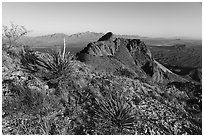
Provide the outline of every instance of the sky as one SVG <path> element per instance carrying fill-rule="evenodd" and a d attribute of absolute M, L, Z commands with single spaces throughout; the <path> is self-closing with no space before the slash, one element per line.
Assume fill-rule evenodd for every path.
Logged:
<path fill-rule="evenodd" d="M 20 2 L 16 3 L 12 2 L 3 2 L 2 7 L 2 24 L 9 26 L 11 21 L 15 24 L 21 25 L 25 26 L 28 30 L 32 30 L 28 35 L 33 36 L 45 35 L 55 33 L 64 33 L 69 35 L 74 33 L 90 31 L 97 32 L 101 32 L 105 33 L 109 31 L 113 32 L 115 34 L 119 34 L 136 35 L 150 37 L 186 37 L 202 39 L 202 4 L 198 2 L 192 3 L 194 2 L 189 3 L 185 2 L 181 3 L 176 2 L 174 3 L 165 2 L 165 3 L 154 2 L 150 3 L 151 2 L 141 3 L 137 2 L 129 3 L 131 2 L 105 3 L 98 2 L 94 3 L 83 2 L 73 3 L 67 2 L 63 3 L 61 2 L 57 3 L 51 2 L 44 3 L 40 2 L 36 3 L 30 2 L 24 3 Z"/>

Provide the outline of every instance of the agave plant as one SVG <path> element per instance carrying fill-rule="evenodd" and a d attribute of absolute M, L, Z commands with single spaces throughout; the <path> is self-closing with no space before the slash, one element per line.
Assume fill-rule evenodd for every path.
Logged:
<path fill-rule="evenodd" d="M 95 112 L 96 118 L 102 121 L 108 121 L 108 122 L 112 128 L 117 128 L 117 133 L 108 133 L 111 134 L 125 134 L 123 133 L 127 130 L 132 130 L 135 128 L 136 122 L 135 111 L 133 107 L 124 99 L 123 95 L 117 92 L 115 93 L 107 93 L 109 94 L 105 97 L 100 97 L 95 98 Z"/>

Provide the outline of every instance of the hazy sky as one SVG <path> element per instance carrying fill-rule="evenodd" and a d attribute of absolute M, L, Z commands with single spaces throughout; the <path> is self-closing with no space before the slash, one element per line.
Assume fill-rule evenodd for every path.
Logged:
<path fill-rule="evenodd" d="M 137 2 L 133 3 L 64 3 L 18 3 L 5 3 L 4 1 L 2 10 L 3 12 L 2 20 L 4 25 L 8 25 L 11 21 L 16 24 L 25 26 L 28 30 L 32 30 L 32 33 L 29 34 L 33 36 L 39 35 L 43 35 L 53 33 L 60 33 L 71 34 L 79 32 L 91 31 L 98 32 L 104 32 L 111 31 L 116 34 L 130 34 L 143 36 L 156 37 L 184 37 L 201 38 L 202 32 L 202 4 L 200 3 L 140 3 Z"/>

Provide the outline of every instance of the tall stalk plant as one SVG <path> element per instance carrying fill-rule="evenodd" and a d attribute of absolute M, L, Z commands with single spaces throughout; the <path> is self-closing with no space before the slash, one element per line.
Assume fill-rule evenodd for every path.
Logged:
<path fill-rule="evenodd" d="M 74 57 L 70 52 L 66 52 L 66 45 L 64 44 L 63 52 L 52 50 L 48 53 L 44 53 L 36 54 L 37 53 L 33 51 L 28 49 L 24 50 L 20 55 L 21 59 L 21 65 L 24 70 L 30 74 L 45 81 L 46 81 L 49 86 L 57 86 L 57 83 L 64 78 L 65 78 L 69 75 L 71 71 L 71 67 L 72 61 Z"/>

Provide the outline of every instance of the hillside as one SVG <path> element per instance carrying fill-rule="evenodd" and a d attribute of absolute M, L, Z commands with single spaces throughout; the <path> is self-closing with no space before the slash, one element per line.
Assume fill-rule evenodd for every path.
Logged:
<path fill-rule="evenodd" d="M 5 52 L 3 52 L 4 61 L 3 66 L 3 98 L 2 126 L 3 134 L 32 134 L 57 135 L 61 134 L 66 135 L 70 134 L 75 135 L 88 134 L 95 135 L 97 134 L 108 135 L 112 134 L 117 135 L 133 134 L 142 135 L 163 135 L 202 134 L 201 112 L 202 104 L 200 87 L 190 83 L 179 84 L 173 83 L 165 86 L 147 83 L 138 79 L 133 79 L 122 76 L 116 76 L 106 72 L 99 72 L 92 70 L 92 67 L 71 58 L 70 54 L 66 53 L 66 59 L 63 61 L 59 54 L 51 53 L 47 54 L 28 50 L 19 53 L 19 57 L 14 60 Z M 60 61 L 58 67 L 55 61 L 56 56 Z M 15 66 L 9 64 L 16 64 Z"/>
<path fill-rule="evenodd" d="M 192 71 L 199 69 L 201 70 L 202 67 L 202 46 L 193 46 L 187 47 L 177 48 L 170 46 L 166 47 L 166 46 L 159 47 L 155 46 L 151 46 L 150 49 L 155 59 L 169 69 L 175 73 L 183 76 L 187 76 Z M 200 82 L 200 79 L 193 77 L 190 78 L 194 80 Z M 201 77 L 202 75 L 202 73 L 197 73 L 197 75 L 196 77 Z M 201 72 L 203 71 L 199 71 Z"/>
<path fill-rule="evenodd" d="M 98 41 L 91 42 L 75 56 L 68 52 L 64 54 L 56 50 L 51 50 L 48 52 L 40 52 L 29 48 L 14 44 L 12 48 L 2 51 L 2 134 L 7 135 L 202 135 L 202 86 L 187 80 L 174 73 L 158 62 L 153 56 L 151 51 L 141 39 L 135 39 L 119 38 L 111 33 L 108 33 L 97 39 Z M 193 76 L 200 73 L 200 70 L 189 73 Z"/>

